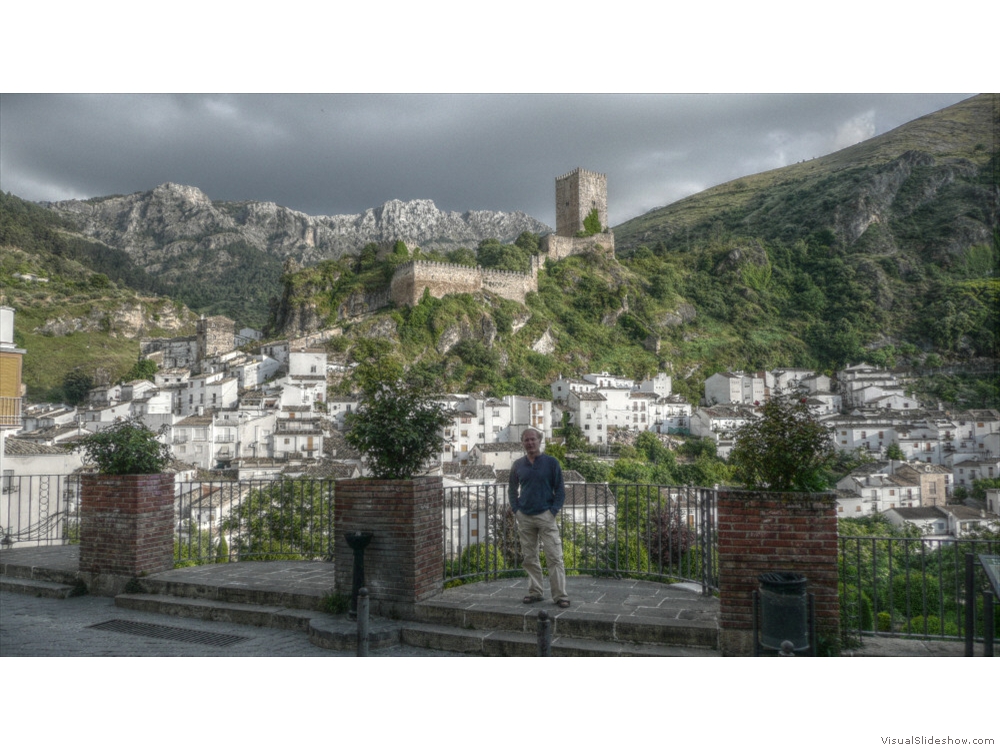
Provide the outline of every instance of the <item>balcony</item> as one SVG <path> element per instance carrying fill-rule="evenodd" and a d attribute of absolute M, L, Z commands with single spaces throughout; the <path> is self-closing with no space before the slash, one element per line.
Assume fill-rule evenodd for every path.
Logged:
<path fill-rule="evenodd" d="M 0 428 L 17 428 L 21 426 L 21 417 L 22 399 L 19 397 L 0 397 Z"/>

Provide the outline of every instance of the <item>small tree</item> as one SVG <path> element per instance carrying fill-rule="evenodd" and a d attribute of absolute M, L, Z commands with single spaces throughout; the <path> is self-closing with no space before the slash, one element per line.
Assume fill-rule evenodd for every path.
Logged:
<path fill-rule="evenodd" d="M 136 475 L 161 473 L 167 466 L 172 458 L 169 446 L 158 441 L 156 433 L 144 424 L 136 417 L 129 417 L 80 440 L 79 445 L 83 448 L 86 460 L 96 464 L 100 473 L 110 475 Z"/>
<path fill-rule="evenodd" d="M 893 460 L 905 460 L 906 456 L 898 443 L 894 442 L 888 445 L 886 451 L 886 458 Z"/>
<path fill-rule="evenodd" d="M 774 491 L 789 491 L 812 492 L 827 489 L 824 470 L 834 456 L 834 447 L 827 428 L 811 413 L 805 399 L 796 399 L 779 395 L 767 401 L 762 408 L 760 417 L 743 425 L 736 433 L 734 446 L 730 454 L 730 463 L 734 468 L 735 478 L 751 489 L 768 489 Z"/>
<path fill-rule="evenodd" d="M 137 361 L 127 373 L 123 377 L 123 382 L 129 382 L 135 380 L 152 380 L 158 368 L 155 362 L 140 355 Z"/>
<path fill-rule="evenodd" d="M 66 374 L 63 380 L 62 387 L 63 395 L 66 401 L 72 405 L 77 405 L 81 403 L 86 399 L 89 392 L 93 387 L 93 378 L 79 369 L 75 369 Z"/>
<path fill-rule="evenodd" d="M 371 476 L 381 479 L 408 479 L 413 477 L 425 463 L 439 452 L 441 447 L 441 430 L 449 421 L 443 406 L 432 400 L 428 391 L 419 384 L 405 381 L 401 363 L 389 354 L 383 342 L 366 341 L 359 344 L 361 358 L 356 373 L 361 389 L 361 402 L 358 411 L 348 416 L 346 442 L 363 453 Z"/>

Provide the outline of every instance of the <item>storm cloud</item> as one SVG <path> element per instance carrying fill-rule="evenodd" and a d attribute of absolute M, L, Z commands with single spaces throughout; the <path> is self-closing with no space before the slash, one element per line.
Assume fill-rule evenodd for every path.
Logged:
<path fill-rule="evenodd" d="M 578 166 L 608 174 L 610 222 L 614 225 L 722 182 L 830 153 L 967 98 L 970 94 L 606 94 L 501 94 L 176 95 L 0 94 L 0 184 L 3 190 L 28 200 L 49 201 L 145 191 L 167 181 L 199 187 L 213 200 L 265 200 L 313 215 L 355 214 L 393 199 L 432 199 L 441 210 L 521 210 L 551 226 L 554 222 L 554 179 Z"/>

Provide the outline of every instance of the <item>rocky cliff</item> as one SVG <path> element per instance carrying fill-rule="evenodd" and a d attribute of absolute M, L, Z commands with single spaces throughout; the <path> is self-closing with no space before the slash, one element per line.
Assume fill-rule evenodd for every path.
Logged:
<path fill-rule="evenodd" d="M 196 187 L 165 183 L 150 191 L 124 196 L 55 202 L 46 205 L 60 215 L 74 220 L 84 234 L 126 251 L 143 267 L 154 272 L 173 256 L 184 253 L 217 251 L 239 242 L 277 258 L 293 257 L 306 265 L 357 252 L 368 243 L 389 244 L 399 241 L 426 249 L 449 249 L 461 246 L 475 247 L 481 240 L 492 237 L 508 242 L 524 231 L 543 233 L 551 229 L 522 212 L 468 211 L 464 213 L 439 211 L 432 200 L 401 201 L 396 199 L 356 215 L 312 216 L 268 202 L 214 202 Z"/>

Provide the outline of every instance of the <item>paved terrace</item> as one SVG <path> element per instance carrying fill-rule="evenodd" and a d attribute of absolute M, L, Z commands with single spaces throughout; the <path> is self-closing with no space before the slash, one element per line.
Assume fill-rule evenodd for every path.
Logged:
<path fill-rule="evenodd" d="M 628 622 L 648 624 L 686 621 L 717 622 L 719 607 L 718 598 L 701 596 L 700 587 L 692 584 L 673 585 L 644 581 L 568 576 L 566 585 L 573 604 L 568 610 L 559 610 L 548 600 L 529 607 L 521 602 L 527 585 L 523 577 L 469 584 L 448 589 L 428 602 L 437 607 L 502 615 L 531 615 L 545 608 L 553 618 L 565 617 L 597 623 Z M 198 585 L 208 596 L 215 590 L 246 593 L 248 601 L 259 600 L 271 592 L 301 596 L 304 605 L 330 594 L 335 588 L 332 563 L 319 562 L 265 561 L 208 565 L 176 569 L 149 576 L 149 580 Z M 28 548 L 0 551 L 0 574 L 4 574 L 8 565 L 76 575 L 80 548 L 71 545 Z M 892 638 L 869 638 L 861 649 L 843 654 L 847 656 L 963 656 L 962 642 L 920 641 Z M 3 629 L 9 633 L 12 623 L 3 615 Z M 718 652 L 704 652 L 705 657 Z M 415 652 L 398 655 L 421 655 Z"/>

